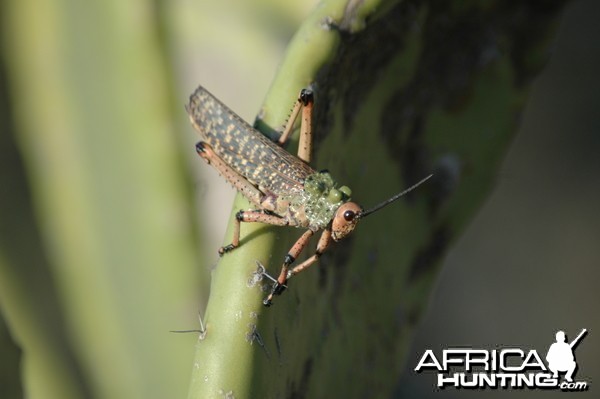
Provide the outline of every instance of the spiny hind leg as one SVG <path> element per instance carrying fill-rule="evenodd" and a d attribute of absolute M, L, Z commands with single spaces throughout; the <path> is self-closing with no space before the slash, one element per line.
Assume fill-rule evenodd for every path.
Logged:
<path fill-rule="evenodd" d="M 198 142 L 196 145 L 196 151 L 205 161 L 213 166 L 240 192 L 251 202 L 262 207 L 262 202 L 265 198 L 264 194 L 244 177 L 233 169 L 216 154 L 210 145 L 204 142 Z M 260 210 L 240 211 L 236 214 L 234 229 L 233 239 L 231 244 L 221 247 L 218 252 L 221 255 L 234 249 L 239 246 L 240 236 L 240 226 L 241 222 L 257 222 L 280 226 L 285 226 L 290 223 L 280 217 L 266 210 L 258 209 Z"/>
<path fill-rule="evenodd" d="M 212 148 L 208 143 L 200 141 L 201 142 L 196 143 L 196 150 L 199 156 L 205 160 L 209 164 L 213 166 L 219 173 L 252 203 L 256 205 L 260 205 L 264 195 L 260 190 L 253 185 L 244 177 L 232 168 L 216 154 Z"/>

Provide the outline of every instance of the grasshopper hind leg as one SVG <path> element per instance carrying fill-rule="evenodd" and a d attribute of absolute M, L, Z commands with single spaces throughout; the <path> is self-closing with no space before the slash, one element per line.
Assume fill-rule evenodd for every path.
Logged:
<path fill-rule="evenodd" d="M 201 141 L 196 144 L 196 151 L 200 157 L 204 159 L 209 164 L 215 168 L 229 183 L 252 203 L 259 205 L 264 195 L 258 188 L 253 185 L 243 176 L 235 170 L 216 154 L 210 145 L 205 142 Z"/>
<path fill-rule="evenodd" d="M 260 207 L 266 195 L 253 185 L 243 176 L 235 170 L 215 153 L 210 144 L 201 141 L 196 144 L 196 150 L 199 156 L 214 167 L 229 182 L 252 203 Z M 226 253 L 232 251 L 240 245 L 240 224 L 243 222 L 257 222 L 279 226 L 286 226 L 290 223 L 278 215 L 265 209 L 257 209 L 259 210 L 240 211 L 236 214 L 235 221 L 233 238 L 231 244 L 221 247 L 218 252 L 221 256 Z"/>

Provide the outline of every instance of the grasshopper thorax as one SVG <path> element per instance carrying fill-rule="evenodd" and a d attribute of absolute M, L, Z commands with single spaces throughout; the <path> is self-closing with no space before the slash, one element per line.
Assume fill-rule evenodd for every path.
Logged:
<path fill-rule="evenodd" d="M 295 218 L 295 225 L 302 227 L 309 227 L 315 231 L 326 228 L 330 223 L 334 217 L 338 208 L 350 200 L 351 190 L 346 186 L 339 187 L 327 171 L 320 171 L 307 176 L 303 183 L 302 190 L 281 195 L 281 199 L 286 203 L 290 214 Z"/>
<path fill-rule="evenodd" d="M 338 241 L 344 238 L 352 232 L 360 219 L 363 209 L 357 204 L 353 202 L 346 202 L 338 208 L 333 218 L 331 228 L 332 237 L 334 241 Z"/>

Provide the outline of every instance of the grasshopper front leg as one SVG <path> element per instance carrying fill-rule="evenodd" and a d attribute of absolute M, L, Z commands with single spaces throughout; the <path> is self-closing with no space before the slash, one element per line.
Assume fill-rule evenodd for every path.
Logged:
<path fill-rule="evenodd" d="M 301 237 L 295 242 L 286 255 L 279 275 L 272 287 L 269 296 L 262 302 L 266 306 L 271 306 L 273 295 L 279 295 L 285 290 L 287 279 L 307 268 L 314 263 L 330 244 L 331 240 L 331 230 L 326 229 L 321 236 L 315 254 L 290 271 L 289 269 L 291 265 L 301 253 L 307 245 L 314 234 L 314 231 L 309 229 L 303 233 Z M 256 222 L 280 226 L 286 226 L 290 223 L 279 216 L 266 213 L 262 210 L 255 210 L 245 211 L 241 210 L 236 215 L 232 243 L 219 249 L 219 253 L 221 256 L 225 253 L 231 251 L 240 245 L 240 228 L 242 222 Z"/>
<path fill-rule="evenodd" d="M 296 242 L 292 247 L 286 256 L 279 276 L 277 280 L 273 285 L 271 292 L 263 302 L 266 307 L 271 306 L 274 295 L 279 295 L 285 290 L 287 281 L 290 277 L 299 273 L 314 264 L 330 245 L 332 241 L 331 229 L 327 228 L 322 233 L 317 246 L 315 253 L 303 262 L 290 270 L 291 265 L 306 246 L 314 233 L 312 230 L 307 230 Z"/>

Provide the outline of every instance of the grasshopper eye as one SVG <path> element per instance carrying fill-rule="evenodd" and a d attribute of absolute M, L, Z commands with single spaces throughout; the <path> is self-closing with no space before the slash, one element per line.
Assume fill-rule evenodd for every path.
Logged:
<path fill-rule="evenodd" d="M 356 213 L 350 210 L 348 210 L 344 212 L 343 216 L 345 220 L 349 222 L 353 220 L 355 218 L 356 214 Z"/>

